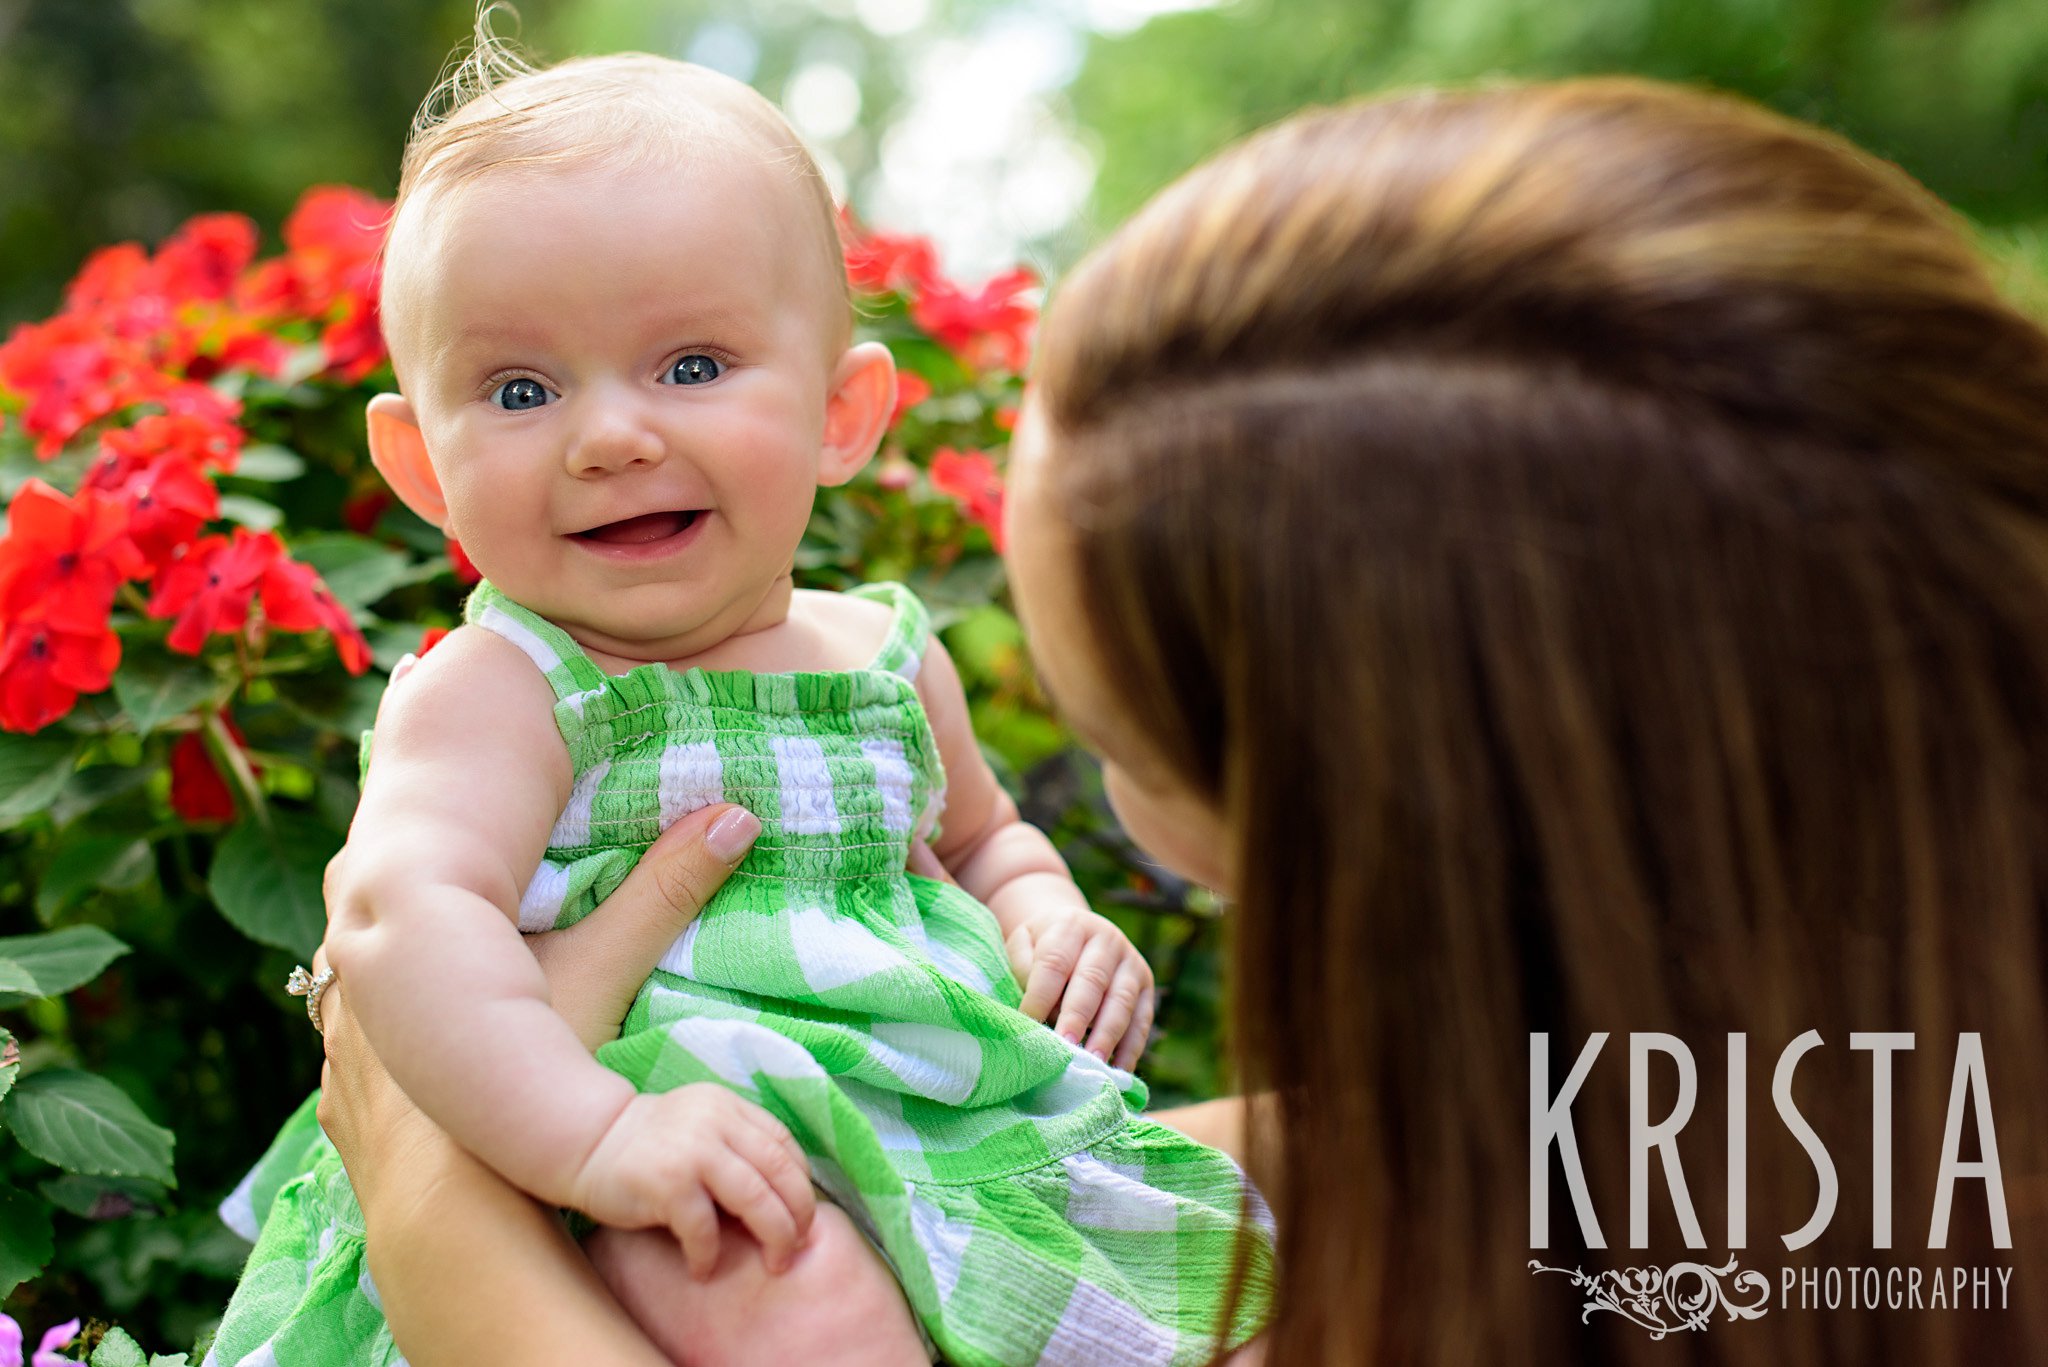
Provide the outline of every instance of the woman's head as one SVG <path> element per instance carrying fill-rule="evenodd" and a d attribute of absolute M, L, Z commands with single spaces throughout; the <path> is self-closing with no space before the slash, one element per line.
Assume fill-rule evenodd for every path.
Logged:
<path fill-rule="evenodd" d="M 1529 1278 L 1526 1260 L 1572 1261 L 1570 1205 L 1553 1210 L 1554 1249 L 1527 1247 L 1529 1034 L 1554 1036 L 1553 1088 L 1591 1031 L 1618 1032 L 1575 1114 L 1606 1242 L 1627 1238 L 1626 1032 L 1675 1032 L 1701 1060 L 1700 1109 L 1678 1144 L 1709 1247 L 1724 1251 L 1723 1034 L 1750 1036 L 1749 1245 L 1768 1269 L 1813 1207 L 1813 1168 L 1771 1115 L 1767 1077 L 1784 1044 L 1814 1028 L 1829 1046 L 1800 1069 L 1799 1100 L 1841 1166 L 1842 1209 L 1808 1261 L 1921 1260 L 1956 1032 L 1983 1031 L 2007 1174 L 2038 1170 L 2044 1147 L 2042 945 L 2048 805 L 2048 337 L 2001 302 L 1951 215 L 1901 174 L 1827 135 L 1736 102 L 1647 84 L 1611 81 L 1390 99 L 1296 118 L 1217 157 L 1163 194 L 1066 280 L 1045 325 L 1012 522 L 1018 595 L 1053 688 L 1121 770 L 1142 814 L 1169 800 L 1214 821 L 1210 867 L 1241 900 L 1233 990 L 1245 1080 L 1281 1095 L 1282 1360 L 1585 1361 L 1594 1348 L 1628 1361 L 1641 1330 L 1580 1326 L 1576 1296 Z M 1797 1317 L 1716 1330 L 1701 1361 L 1965 1361 L 1970 1335 L 2024 1332 L 2019 1311 L 2001 1321 Z M 1898 1071 L 1897 1255 L 1871 1251 L 1869 1056 L 1848 1051 L 1849 1031 L 1918 1031 L 1921 1052 Z M 1661 1180 L 1651 1184 L 1651 1253 L 1688 1258 Z M 1945 1263 L 1986 1242 L 1983 1199 L 1958 1207 Z M 1663 1115 L 1675 1088 L 1661 1072 L 1649 1114 Z"/>

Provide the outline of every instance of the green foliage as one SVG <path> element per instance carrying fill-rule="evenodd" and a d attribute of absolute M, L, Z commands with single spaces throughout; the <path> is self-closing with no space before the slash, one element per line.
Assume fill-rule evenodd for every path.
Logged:
<path fill-rule="evenodd" d="M 173 1134 L 147 1118 L 128 1095 L 105 1077 L 71 1068 L 47 1067 L 24 1075 L 15 1033 L 0 1027 L 0 1170 L 21 1170 L 24 1156 L 70 1175 L 144 1179 L 168 1188 L 176 1183 L 172 1165 Z M 96 927 L 76 926 L 50 933 L 0 938 L 0 1006 L 44 1005 L 92 980 L 129 947 Z M 46 1267 L 54 1253 L 52 1200 L 11 1184 L 0 1188 L 0 1299 Z"/>
<path fill-rule="evenodd" d="M 26 1151 L 68 1172 L 116 1177 L 144 1177 L 174 1187 L 171 1156 L 175 1140 L 169 1131 L 149 1121 L 123 1092 L 102 1077 L 66 1069 L 49 1069 L 24 1078 L 10 1093 L 1 1119 Z"/>
<path fill-rule="evenodd" d="M 186 1367 L 187 1355 L 181 1353 L 169 1356 L 156 1354 L 145 1355 L 139 1344 L 122 1329 L 113 1328 L 108 1330 L 88 1359 L 89 1367 Z"/>
<path fill-rule="evenodd" d="M 29 0 L 0 6 L 0 180 L 0 334 L 15 322 L 49 312 L 85 244 L 161 238 L 190 214 L 235 205 L 274 229 L 309 181 L 355 183 L 390 192 L 411 116 L 452 44 L 469 31 L 472 0 L 299 0 L 284 6 L 265 0 Z"/>
<path fill-rule="evenodd" d="M 311 815 L 278 810 L 267 825 L 251 821 L 234 829 L 216 850 L 209 886 L 221 914 L 252 939 L 309 957 L 324 933 L 325 919 L 321 880 L 326 863 L 341 847 L 340 833 Z"/>
<path fill-rule="evenodd" d="M 1700 84 L 1749 96 L 1784 112 L 1834 129 L 1903 166 L 1940 195 L 1983 222 L 2022 224 L 2048 215 L 2048 6 L 2033 0 L 1928 0 L 1921 4 L 1871 0 L 1414 0 L 1233 0 L 1214 9 L 1164 17 L 1125 37 L 1095 37 L 1071 94 L 1074 109 L 1102 149 L 1094 209 L 1100 225 L 1116 224 L 1170 179 L 1234 138 L 1310 105 L 1411 86 L 1506 78 L 1535 79 L 1620 72 Z"/>

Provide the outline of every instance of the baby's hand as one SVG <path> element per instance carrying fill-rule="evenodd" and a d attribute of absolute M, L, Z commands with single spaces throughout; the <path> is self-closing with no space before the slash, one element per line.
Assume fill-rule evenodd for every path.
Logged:
<path fill-rule="evenodd" d="M 666 1093 L 637 1095 L 621 1112 L 583 1164 L 574 1184 L 571 1203 L 600 1223 L 621 1228 L 667 1227 L 680 1242 L 693 1276 L 702 1279 L 711 1273 L 719 1257 L 719 1208 L 743 1224 L 761 1244 L 768 1268 L 780 1272 L 807 1239 L 816 1200 L 802 1151 L 787 1129 L 768 1112 L 719 1085 L 699 1082 Z"/>
<path fill-rule="evenodd" d="M 1047 1020 L 1058 1005 L 1055 1029 L 1063 1037 L 1097 1055 L 1127 1070 L 1135 1066 L 1148 1040 L 1156 1005 L 1153 970 L 1139 951 L 1111 921 L 1085 907 L 1062 904 L 1033 914 L 1010 933 L 1005 944 L 1013 969 L 1024 992 L 1020 1009 L 1034 1020 Z"/>

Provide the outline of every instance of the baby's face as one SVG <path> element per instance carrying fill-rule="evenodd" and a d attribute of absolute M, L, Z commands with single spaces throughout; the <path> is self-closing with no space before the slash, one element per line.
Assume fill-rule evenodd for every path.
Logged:
<path fill-rule="evenodd" d="M 671 656 L 661 645 L 701 635 L 711 623 L 743 623 L 788 573 L 816 496 L 830 378 L 844 337 L 844 301 L 830 299 L 794 193 L 769 170 L 707 159 L 688 170 L 598 168 L 499 173 L 426 203 L 396 234 L 387 319 L 406 392 L 447 500 L 447 530 L 498 588 L 601 651 L 649 659 Z"/>

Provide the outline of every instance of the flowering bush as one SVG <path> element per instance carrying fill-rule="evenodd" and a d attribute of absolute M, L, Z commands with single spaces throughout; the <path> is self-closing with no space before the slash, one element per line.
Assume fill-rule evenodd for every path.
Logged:
<path fill-rule="evenodd" d="M 310 190 L 284 226 L 282 254 L 259 260 L 255 225 L 232 213 L 196 217 L 153 252 L 125 243 L 89 257 L 53 318 L 16 329 L 0 358 L 0 911 L 0 993 L 0 1293 L 51 1321 L 85 1303 L 173 1343 L 201 1338 L 247 1251 L 211 1214 L 282 1116 L 317 1081 L 318 1049 L 277 986 L 322 935 L 321 871 L 340 843 L 356 801 L 356 750 L 392 663 L 446 634 L 476 573 L 459 548 L 393 501 L 365 460 L 362 401 L 392 383 L 376 322 L 378 252 L 388 205 L 350 188 Z M 999 550 L 1003 456 L 1036 310 L 1034 277 L 1018 270 L 970 290 L 945 278 L 929 241 L 864 231 L 844 225 L 863 334 L 890 344 L 902 373 L 898 410 L 880 456 L 852 485 L 824 492 L 798 556 L 799 580 L 817 588 L 899 578 L 929 602 L 966 679 L 979 733 L 1031 816 L 1061 839 L 1090 895 L 1120 912 L 1169 985 L 1188 984 L 1161 1017 L 1176 1033 L 1150 1068 L 1166 1095 L 1213 1086 L 1211 935 L 1181 889 L 1132 873 L 1130 853 L 1036 688 L 1003 595 Z M 94 1360 L 145 1361 L 130 1339 L 87 1327 Z"/>

